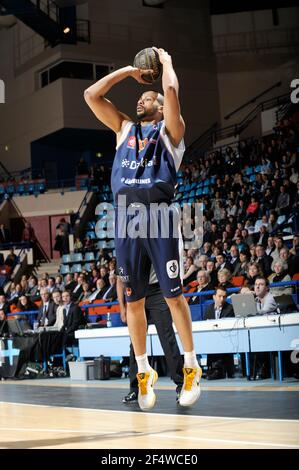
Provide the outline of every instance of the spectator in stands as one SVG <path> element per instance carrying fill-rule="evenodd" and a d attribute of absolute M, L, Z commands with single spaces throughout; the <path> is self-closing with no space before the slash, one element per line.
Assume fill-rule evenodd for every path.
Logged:
<path fill-rule="evenodd" d="M 240 267 L 236 274 L 233 275 L 237 276 L 242 276 L 246 277 L 248 269 L 249 259 L 248 251 L 241 251 L 239 256 L 240 258 Z"/>
<path fill-rule="evenodd" d="M 257 244 L 262 245 L 266 248 L 269 235 L 268 231 L 266 226 L 262 224 L 259 228 L 259 232 L 256 236 L 256 240 L 255 240 Z"/>
<path fill-rule="evenodd" d="M 273 261 L 272 267 L 273 273 L 268 277 L 269 283 L 276 283 L 289 281 L 292 279 L 288 273 L 288 267 L 286 263 L 281 260 L 277 259 Z M 276 287 L 270 287 L 270 291 L 273 296 L 279 296 L 283 294 L 288 294 L 288 295 L 292 294 L 293 290 L 291 286 L 278 286 Z"/>
<path fill-rule="evenodd" d="M 270 236 L 269 237 L 267 241 L 267 246 L 265 251 L 267 255 L 271 256 L 273 259 L 272 254 L 275 250 L 275 248 L 274 237 Z"/>
<path fill-rule="evenodd" d="M 216 266 L 215 264 L 216 269 L 218 272 L 223 269 L 231 270 L 231 266 L 229 262 L 227 261 L 226 257 L 223 253 L 219 253 L 216 257 Z"/>
<path fill-rule="evenodd" d="M 104 295 L 103 296 L 103 300 L 105 300 L 105 302 L 112 302 L 116 300 L 117 299 L 117 295 L 116 286 L 117 277 L 115 274 L 111 274 L 109 277 L 109 286 Z"/>
<path fill-rule="evenodd" d="M 279 258 L 279 254 L 281 249 L 284 247 L 284 242 L 282 237 L 278 236 L 274 238 L 275 249 L 271 254 L 272 258 L 274 259 Z"/>
<path fill-rule="evenodd" d="M 214 286 L 211 284 L 211 280 L 210 275 L 207 271 L 203 270 L 199 270 L 197 274 L 197 279 L 198 285 L 195 292 L 197 293 L 201 292 L 210 291 L 214 290 Z M 194 296 L 190 298 L 189 305 L 193 305 L 204 302 L 205 301 L 211 299 L 212 295 L 202 297 L 197 295 L 194 295 Z"/>
<path fill-rule="evenodd" d="M 239 251 L 236 245 L 234 244 L 233 244 L 230 249 L 229 260 L 231 267 L 232 274 L 233 276 L 237 276 L 239 271 L 240 271 L 241 265 L 239 255 Z"/>
<path fill-rule="evenodd" d="M 238 202 L 238 208 L 237 206 L 236 216 L 238 221 L 243 221 L 245 219 L 246 215 L 246 211 L 244 201 L 245 200 L 241 199 Z"/>
<path fill-rule="evenodd" d="M 69 273 L 68 273 L 65 278 L 65 290 L 68 291 L 72 292 L 76 285 L 77 284 L 75 280 L 74 282 L 74 278 L 73 274 Z"/>
<path fill-rule="evenodd" d="M 79 326 L 84 324 L 84 320 L 82 312 L 78 305 L 72 302 L 71 301 L 70 291 L 65 291 L 62 293 L 63 311 L 64 321 L 63 326 L 63 330 L 65 333 L 65 337 L 64 342 L 66 346 L 72 346 L 75 342 L 75 338 L 74 333 L 79 327 Z"/>
<path fill-rule="evenodd" d="M 83 245 L 80 239 L 81 238 L 75 238 L 74 245 L 74 251 L 75 253 L 80 252 L 82 251 L 83 247 Z"/>
<path fill-rule="evenodd" d="M 248 264 L 248 270 L 244 284 L 244 287 L 246 287 L 253 291 L 254 287 L 256 279 L 262 275 L 261 269 L 259 265 L 259 264 L 252 262 Z"/>
<path fill-rule="evenodd" d="M 253 196 L 251 197 L 251 201 L 250 203 L 246 209 L 247 218 L 252 217 L 257 217 L 259 206 L 259 204 L 255 196 Z"/>
<path fill-rule="evenodd" d="M 31 275 L 29 278 L 28 283 L 28 287 L 26 292 L 26 296 L 27 294 L 32 302 L 33 302 L 39 299 L 40 298 L 39 294 L 38 281 L 36 277 L 37 276 Z"/>
<path fill-rule="evenodd" d="M 84 237 L 83 252 L 86 252 L 93 251 L 94 246 L 94 242 L 93 241 L 89 235 L 86 235 L 85 239 Z"/>
<path fill-rule="evenodd" d="M 54 251 L 58 251 L 61 257 L 62 257 L 64 253 L 63 244 L 63 239 L 64 233 L 60 228 L 56 228 L 56 232 L 55 243 L 53 249 Z"/>
<path fill-rule="evenodd" d="M 257 276 L 255 281 L 254 290 L 257 306 L 258 313 L 262 314 L 266 314 L 277 313 L 277 305 L 273 296 L 269 291 L 269 281 L 261 276 Z"/>
<path fill-rule="evenodd" d="M 35 243 L 36 241 L 36 236 L 33 227 L 32 227 L 30 222 L 25 222 L 25 226 L 22 233 L 22 238 L 20 239 L 24 242 L 27 242 L 31 244 Z"/>
<path fill-rule="evenodd" d="M 108 287 L 105 283 L 105 282 L 103 278 L 99 278 L 96 282 L 96 288 L 86 300 L 90 303 L 92 303 L 97 300 L 100 299 L 102 299 L 104 295 L 108 288 Z"/>
<path fill-rule="evenodd" d="M 0 245 L 9 243 L 12 241 L 11 238 L 10 231 L 6 228 L 5 224 L 1 223 L 0 226 Z"/>
<path fill-rule="evenodd" d="M 89 281 L 91 285 L 92 291 L 96 286 L 97 280 L 99 279 L 100 275 L 100 274 L 97 268 L 93 268 L 91 272 L 91 274 L 89 278 Z M 109 277 L 107 274 L 107 281 Z"/>
<path fill-rule="evenodd" d="M 14 252 L 14 250 L 12 247 L 9 251 L 9 253 L 6 258 L 4 262 L 5 265 L 10 267 L 12 268 L 16 265 L 17 261 L 17 256 Z"/>
<path fill-rule="evenodd" d="M 0 295 L 0 310 L 3 310 L 5 314 L 9 313 L 10 312 L 10 308 L 9 303 L 5 295 Z"/>
<path fill-rule="evenodd" d="M 100 270 L 100 276 L 104 281 L 107 286 L 109 283 L 109 276 L 108 271 L 106 267 L 101 267 Z"/>
<path fill-rule="evenodd" d="M 284 186 L 280 186 L 280 193 L 277 199 L 276 206 L 276 210 L 279 215 L 281 215 L 286 214 L 289 208 L 290 202 L 290 197 L 286 190 Z"/>
<path fill-rule="evenodd" d="M 24 294 L 22 294 L 21 296 L 20 294 L 19 300 L 17 306 L 17 310 L 22 312 L 29 311 L 34 311 L 38 310 L 38 309 L 37 305 L 30 300 L 29 297 Z"/>
<path fill-rule="evenodd" d="M 183 285 L 185 286 L 196 279 L 197 268 L 194 263 L 194 261 L 192 257 L 187 257 L 185 268 L 185 272 L 183 276 Z"/>
<path fill-rule="evenodd" d="M 233 354 L 214 354 L 212 355 L 208 355 L 207 362 L 208 368 L 207 379 L 212 380 L 226 378 L 226 373 L 230 379 L 234 376 L 234 369 Z M 213 319 L 217 320 L 221 318 L 234 317 L 234 311 L 232 305 L 226 302 L 227 294 L 226 289 L 221 287 L 217 287 L 214 295 L 213 296 L 214 303 L 207 306 L 205 311 L 204 318 L 206 320 Z"/>
<path fill-rule="evenodd" d="M 57 226 L 56 225 L 56 230 L 59 229 L 64 233 L 68 235 L 70 232 L 70 226 L 69 222 L 66 221 L 65 218 L 61 218 Z"/>
<path fill-rule="evenodd" d="M 83 291 L 83 283 L 85 282 L 85 278 L 84 274 L 80 273 L 77 280 L 77 283 L 72 292 L 72 293 L 71 297 L 73 302 L 77 302 L 81 295 Z"/>
<path fill-rule="evenodd" d="M 232 274 L 230 270 L 224 268 L 218 271 L 218 286 L 223 288 L 226 289 L 232 288 L 235 286 L 231 283 L 232 275 Z"/>
<path fill-rule="evenodd" d="M 274 233 L 278 229 L 277 218 L 276 212 L 274 212 L 272 211 L 269 216 L 268 225 L 268 231 L 270 234 Z"/>
<path fill-rule="evenodd" d="M 299 250 L 299 235 L 294 235 L 292 242 L 292 248 L 290 249 L 290 253 L 294 256 L 298 254 Z"/>
<path fill-rule="evenodd" d="M 57 275 L 59 276 L 56 276 L 55 281 L 55 289 L 60 291 L 61 293 L 64 289 L 64 284 L 63 279 L 61 275 Z"/>
<path fill-rule="evenodd" d="M 55 278 L 53 277 L 49 277 L 48 282 L 47 288 L 50 294 L 54 291 L 56 287 L 55 286 Z"/>
<path fill-rule="evenodd" d="M 22 288 L 20 284 L 19 283 L 17 284 L 12 283 L 11 288 L 8 299 L 9 304 L 17 304 L 19 298 L 22 294 Z"/>
<path fill-rule="evenodd" d="M 90 286 L 88 282 L 83 282 L 82 287 L 83 290 L 78 299 L 78 303 L 86 301 L 90 297 L 91 293 L 91 291 Z"/>
<path fill-rule="evenodd" d="M 56 315 L 54 311 L 54 303 L 49 292 L 46 288 L 42 288 L 41 291 L 41 296 L 42 302 L 38 313 L 37 320 L 39 324 L 39 326 L 53 326 L 56 320 Z"/>
<path fill-rule="evenodd" d="M 272 257 L 266 254 L 264 246 L 260 244 L 258 244 L 255 249 L 255 263 L 257 263 L 260 267 L 262 273 L 267 277 L 269 276 L 272 271 L 271 266 L 273 259 Z"/>
<path fill-rule="evenodd" d="M 291 255 L 289 250 L 286 246 L 282 247 L 279 253 L 279 258 L 278 258 L 286 264 L 287 264 L 287 269 L 288 273 L 292 276 L 295 272 L 293 272 L 292 265 L 292 260 L 293 256 Z"/>
<path fill-rule="evenodd" d="M 210 259 L 207 263 L 206 269 L 210 276 L 210 282 L 214 289 L 217 284 L 218 284 L 218 280 L 217 271 L 215 267 L 215 261 Z"/>

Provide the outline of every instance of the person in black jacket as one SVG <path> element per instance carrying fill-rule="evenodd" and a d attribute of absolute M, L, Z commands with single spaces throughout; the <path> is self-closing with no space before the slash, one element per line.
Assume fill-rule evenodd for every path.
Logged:
<path fill-rule="evenodd" d="M 82 312 L 78 305 L 72 302 L 71 301 L 71 296 L 69 291 L 64 291 L 62 294 L 62 300 L 64 309 L 63 311 L 64 319 L 63 330 L 65 334 L 65 339 L 64 341 L 66 346 L 72 346 L 75 342 L 75 338 L 74 333 L 79 327 L 79 326 L 84 324 L 84 320 Z"/>
<path fill-rule="evenodd" d="M 267 255 L 265 251 L 265 247 L 263 245 L 259 244 L 256 247 L 255 251 L 256 255 L 255 263 L 259 265 L 262 272 L 265 277 L 267 277 L 271 274 L 272 270 L 271 267 L 273 260 L 272 256 Z"/>
<path fill-rule="evenodd" d="M 212 380 L 218 379 L 225 378 L 227 373 L 229 378 L 233 378 L 234 374 L 234 369 L 233 354 L 215 354 L 211 355 L 208 355 L 207 363 L 208 367 L 207 379 Z M 205 312 L 204 316 L 205 320 L 216 319 L 216 320 L 229 317 L 234 317 L 234 311 L 232 305 L 226 302 L 227 294 L 226 289 L 221 287 L 217 287 L 215 293 L 213 297 L 214 303 L 207 306 Z"/>

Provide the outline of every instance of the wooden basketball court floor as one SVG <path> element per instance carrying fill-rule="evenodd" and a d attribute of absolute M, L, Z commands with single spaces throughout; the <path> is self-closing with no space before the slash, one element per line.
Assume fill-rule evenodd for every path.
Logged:
<path fill-rule="evenodd" d="M 0 382 L 0 449 L 177 449 L 264 449 L 299 449 L 299 382 L 295 381 L 281 384 L 270 381 L 255 383 L 238 380 L 219 381 L 210 385 L 206 381 L 202 381 L 202 394 L 198 402 L 194 407 L 187 409 L 179 407 L 175 402 L 174 388 L 168 379 L 162 378 L 157 388 L 157 403 L 152 412 L 142 413 L 136 404 L 122 405 L 121 400 L 128 390 L 126 380 L 72 382 L 68 379 L 55 379 L 12 381 Z"/>

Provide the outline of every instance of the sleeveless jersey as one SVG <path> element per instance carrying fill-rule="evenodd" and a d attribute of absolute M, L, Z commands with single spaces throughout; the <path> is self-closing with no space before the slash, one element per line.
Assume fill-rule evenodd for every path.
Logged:
<path fill-rule="evenodd" d="M 173 200 L 176 183 L 176 174 L 180 166 L 185 148 L 183 138 L 177 148 L 173 146 L 166 132 L 164 120 L 156 124 L 149 124 L 144 126 L 131 122 L 127 122 L 122 131 L 117 148 L 112 169 L 111 180 L 111 185 L 115 203 L 118 206 L 118 195 L 126 195 L 126 205 L 133 203 L 141 203 L 145 205 L 155 202 L 165 202 L 169 203 Z"/>

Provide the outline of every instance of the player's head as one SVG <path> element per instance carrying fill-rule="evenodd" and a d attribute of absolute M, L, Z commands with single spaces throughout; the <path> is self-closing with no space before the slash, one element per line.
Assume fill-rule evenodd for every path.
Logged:
<path fill-rule="evenodd" d="M 160 122 L 163 118 L 163 113 L 164 97 L 160 93 L 153 91 L 147 91 L 142 94 L 137 103 L 137 107 L 136 112 L 138 121 L 148 121 L 150 122 L 155 120 Z"/>

